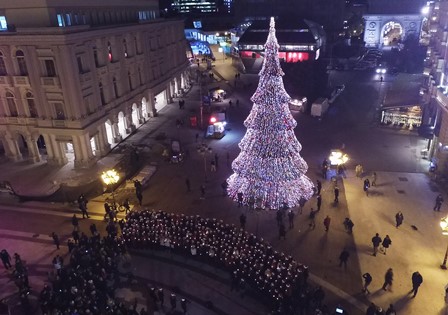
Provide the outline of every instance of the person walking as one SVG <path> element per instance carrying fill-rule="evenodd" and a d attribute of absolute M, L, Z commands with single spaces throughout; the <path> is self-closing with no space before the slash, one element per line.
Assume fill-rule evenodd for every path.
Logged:
<path fill-rule="evenodd" d="M 96 224 L 94 223 L 92 223 L 89 227 L 89 229 L 93 237 L 96 233 L 97 231 L 97 229 Z"/>
<path fill-rule="evenodd" d="M 160 304 L 163 308 L 164 304 L 164 293 L 163 288 L 159 288 L 157 292 L 157 297 L 160 302 Z"/>
<path fill-rule="evenodd" d="M 309 225 L 310 229 L 315 229 L 316 224 L 315 223 L 315 218 L 317 211 L 316 211 L 312 208 L 311 208 L 309 216 L 310 221 Z"/>
<path fill-rule="evenodd" d="M 322 198 L 320 194 L 318 194 L 317 197 L 317 211 L 320 211 L 322 202 Z"/>
<path fill-rule="evenodd" d="M 325 229 L 326 232 L 330 231 L 329 230 L 330 225 L 331 221 L 331 218 L 327 215 L 323 222 Z"/>
<path fill-rule="evenodd" d="M 387 287 L 391 288 L 393 281 L 393 269 L 391 268 L 389 268 L 386 273 L 385 276 L 385 280 L 383 285 L 382 288 L 385 291 L 387 291 Z"/>
<path fill-rule="evenodd" d="M 318 180 L 316 181 L 317 195 L 320 195 L 321 193 L 322 185 L 320 180 Z"/>
<path fill-rule="evenodd" d="M 411 292 L 413 293 L 413 297 L 415 297 L 417 295 L 419 287 L 423 282 L 423 278 L 421 274 L 417 271 L 412 274 L 412 288 Z"/>
<path fill-rule="evenodd" d="M 191 184 L 189 178 L 187 177 L 185 181 L 186 186 L 187 190 L 187 192 L 191 192 Z"/>
<path fill-rule="evenodd" d="M 216 172 L 217 171 L 215 162 L 213 159 L 211 162 L 211 172 Z"/>
<path fill-rule="evenodd" d="M 338 201 L 339 195 L 339 187 L 337 186 L 335 186 L 334 191 L 334 202 L 337 203 L 338 203 L 339 199 Z"/>
<path fill-rule="evenodd" d="M 142 202 L 143 196 L 141 190 L 137 190 L 136 192 L 136 196 L 138 200 L 140 206 L 142 206 Z"/>
<path fill-rule="evenodd" d="M 241 229 L 245 229 L 246 221 L 246 216 L 243 212 L 240 216 L 239 221 L 240 219 L 240 225 Z"/>
<path fill-rule="evenodd" d="M 392 242 L 389 236 L 390 235 L 385 235 L 387 236 L 383 239 L 382 243 L 382 247 L 381 249 L 384 255 L 386 255 L 386 250 L 388 249 Z"/>
<path fill-rule="evenodd" d="M 344 266 L 345 271 L 347 268 L 347 263 L 348 259 L 350 256 L 350 254 L 346 248 L 344 248 L 340 254 L 339 257 L 340 264 L 339 262 L 339 267 L 342 267 L 343 264 Z"/>
<path fill-rule="evenodd" d="M 370 182 L 368 178 L 367 177 L 364 181 L 363 185 L 363 189 L 366 195 L 367 197 L 369 193 L 368 193 L 370 186 Z"/>
<path fill-rule="evenodd" d="M 82 213 L 82 217 L 83 219 L 87 217 L 87 218 L 91 218 L 90 217 L 87 211 L 87 200 L 83 199 L 85 200 L 83 201 L 79 204 L 79 209 L 80 209 Z"/>
<path fill-rule="evenodd" d="M 368 287 L 371 283 L 372 281 L 373 280 L 371 275 L 369 275 L 371 274 L 367 272 L 362 275 L 364 282 L 362 292 L 368 294 L 370 294 L 370 290 L 369 292 Z"/>
<path fill-rule="evenodd" d="M 286 237 L 286 229 L 284 224 L 282 224 L 284 223 L 280 224 L 279 229 L 279 241 L 282 237 L 285 241 Z"/>
<path fill-rule="evenodd" d="M 1 259 L 3 264 L 6 270 L 7 269 L 12 268 L 11 261 L 11 257 L 6 249 L 2 249 L 0 253 L 0 259 Z"/>
<path fill-rule="evenodd" d="M 215 163 L 216 167 L 217 169 L 218 167 L 218 165 L 219 157 L 217 153 L 215 153 L 214 158 Z"/>
<path fill-rule="evenodd" d="M 374 186 L 376 186 L 377 177 L 377 173 L 375 172 L 373 172 L 372 176 L 372 180 L 371 184 L 372 188 Z"/>
<path fill-rule="evenodd" d="M 440 212 L 440 209 L 442 204 L 444 200 L 441 194 L 439 194 L 436 198 L 435 202 L 435 206 L 434 206 L 433 210 L 436 211 Z"/>
<path fill-rule="evenodd" d="M 400 211 L 396 213 L 395 218 L 396 224 L 396 228 L 398 228 L 401 224 L 402 226 L 403 220 L 404 222 L 404 217 L 401 211 Z"/>
<path fill-rule="evenodd" d="M 182 298 L 181 301 L 181 307 L 184 315 L 185 314 L 187 313 L 187 305 L 189 301 L 188 301 L 184 298 Z"/>
<path fill-rule="evenodd" d="M 394 304 L 390 304 L 388 309 L 386 311 L 385 315 L 397 315 L 397 313 L 393 305 Z"/>
<path fill-rule="evenodd" d="M 344 222 L 344 226 L 348 234 L 352 234 L 353 230 L 354 224 L 351 219 L 347 218 L 345 218 Z"/>
<path fill-rule="evenodd" d="M 279 209 L 281 210 L 277 210 L 276 217 L 277 225 L 279 226 L 283 224 L 283 210 Z"/>
<path fill-rule="evenodd" d="M 71 220 L 72 226 L 73 224 L 73 229 L 74 231 L 78 231 L 79 229 L 79 222 L 77 216 L 76 218 L 76 214 L 73 214 L 73 216 Z"/>
<path fill-rule="evenodd" d="M 203 183 L 200 187 L 201 196 L 200 199 L 205 199 L 206 189 L 204 184 Z"/>
<path fill-rule="evenodd" d="M 291 210 L 293 209 L 289 209 L 288 214 L 289 229 L 295 228 L 294 227 L 294 219 L 295 215 L 293 211 Z"/>
<path fill-rule="evenodd" d="M 376 256 L 378 251 L 379 245 L 381 244 L 382 240 L 378 233 L 375 233 L 377 234 L 373 237 L 372 237 L 373 251 L 373 256 Z"/>
<path fill-rule="evenodd" d="M 60 248 L 60 243 L 58 235 L 54 232 L 53 233 L 52 231 L 51 236 L 58 251 Z"/>

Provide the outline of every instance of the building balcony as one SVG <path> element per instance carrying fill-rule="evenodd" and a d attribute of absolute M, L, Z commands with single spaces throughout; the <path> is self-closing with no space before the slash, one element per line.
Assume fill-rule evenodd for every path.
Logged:
<path fill-rule="evenodd" d="M 27 76 L 13 76 L 13 82 L 14 86 L 30 86 L 29 77 Z"/>
<path fill-rule="evenodd" d="M 58 77 L 42 77 L 40 78 L 41 84 L 42 86 L 47 87 L 60 87 L 60 82 Z"/>

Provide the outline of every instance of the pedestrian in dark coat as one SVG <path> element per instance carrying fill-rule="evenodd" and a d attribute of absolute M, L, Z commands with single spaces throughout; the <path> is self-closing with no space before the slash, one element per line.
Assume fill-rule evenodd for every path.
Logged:
<path fill-rule="evenodd" d="M 317 180 L 316 184 L 317 190 L 317 195 L 320 195 L 321 193 L 322 185 L 320 180 Z"/>
<path fill-rule="evenodd" d="M 363 293 L 370 294 L 370 290 L 369 292 L 368 287 L 371 284 L 372 280 L 372 276 L 368 273 L 364 273 L 362 277 L 363 277 L 364 281 L 364 283 L 362 291 Z"/>
<path fill-rule="evenodd" d="M 412 274 L 412 288 L 411 292 L 413 292 L 413 296 L 414 298 L 417 294 L 419 286 L 423 283 L 423 278 L 421 274 L 417 271 Z"/>
<path fill-rule="evenodd" d="M 331 220 L 331 218 L 327 215 L 323 222 L 325 229 L 325 231 L 329 232 L 328 231 L 330 226 Z"/>
<path fill-rule="evenodd" d="M 94 233 L 97 232 L 97 228 L 95 224 L 96 223 L 92 223 L 89 228 L 92 235 L 92 236 L 96 234 Z"/>
<path fill-rule="evenodd" d="M 318 194 L 317 197 L 317 211 L 320 211 L 322 202 L 322 198 L 320 194 Z"/>
<path fill-rule="evenodd" d="M 171 293 L 170 298 L 171 309 L 173 310 L 176 309 L 177 303 L 176 295 L 173 293 Z"/>
<path fill-rule="evenodd" d="M 161 304 L 162 307 L 164 304 L 164 292 L 162 288 L 159 288 L 157 292 L 157 297 Z"/>
<path fill-rule="evenodd" d="M 403 220 L 404 222 L 404 217 L 401 211 L 397 212 L 395 216 L 396 224 L 396 228 L 398 228 L 401 224 L 402 226 Z"/>
<path fill-rule="evenodd" d="M 363 189 L 367 196 L 368 196 L 368 191 L 370 187 L 370 183 L 369 179 L 365 179 L 363 185 Z"/>
<path fill-rule="evenodd" d="M 292 210 L 291 208 L 288 212 L 289 230 L 290 228 L 291 230 L 294 226 L 294 219 L 295 215 L 293 211 Z"/>
<path fill-rule="evenodd" d="M 340 264 L 339 262 L 339 267 L 343 267 L 341 266 L 344 265 L 344 268 L 347 269 L 347 262 L 350 255 L 347 249 L 345 247 L 340 254 L 339 258 Z"/>
<path fill-rule="evenodd" d="M 276 214 L 277 225 L 279 226 L 283 224 L 283 212 L 282 210 L 278 210 Z"/>
<path fill-rule="evenodd" d="M 391 287 L 393 282 L 393 272 L 392 268 L 389 268 L 386 273 L 385 276 L 385 280 L 383 285 L 382 288 L 385 291 L 387 291 L 387 288 L 388 286 Z"/>
<path fill-rule="evenodd" d="M 136 194 L 137 199 L 138 199 L 140 207 L 142 204 L 142 200 L 143 196 L 141 191 L 137 191 Z"/>
<path fill-rule="evenodd" d="M 339 195 L 339 189 L 337 185 L 334 189 L 334 202 L 337 203 L 338 203 L 339 199 L 338 201 Z"/>
<path fill-rule="evenodd" d="M 69 253 L 73 252 L 72 251 L 75 247 L 75 246 L 74 242 L 70 239 L 68 239 L 67 244 Z"/>
<path fill-rule="evenodd" d="M 383 239 L 382 246 L 382 250 L 384 255 L 386 255 L 386 251 L 389 246 L 390 246 L 392 242 L 389 236 L 390 235 L 385 235 L 387 236 Z"/>
<path fill-rule="evenodd" d="M 372 237 L 373 251 L 373 256 L 376 256 L 378 251 L 378 248 L 382 241 L 382 240 L 378 233 L 375 233 L 377 234 L 373 237 Z"/>
<path fill-rule="evenodd" d="M 11 262 L 11 257 L 6 249 L 3 249 L 0 253 L 0 260 L 1 258 L 3 264 L 6 270 L 12 267 Z"/>
<path fill-rule="evenodd" d="M 316 224 L 315 223 L 315 218 L 316 214 L 317 210 L 316 212 L 313 208 L 311 208 L 309 216 L 310 220 L 309 226 L 311 229 L 315 229 Z"/>
<path fill-rule="evenodd" d="M 182 298 L 181 301 L 181 307 L 184 314 L 188 313 L 187 312 L 187 303 L 190 301 L 188 301 L 184 298 Z"/>
<path fill-rule="evenodd" d="M 283 223 L 279 226 L 279 239 L 283 238 L 285 241 L 286 237 L 286 229 Z"/>
<path fill-rule="evenodd" d="M 87 217 L 88 218 L 90 217 L 87 211 L 87 201 L 85 201 L 81 203 L 80 202 L 79 207 L 82 213 L 82 217 L 85 218 Z"/>
<path fill-rule="evenodd" d="M 440 194 L 436 197 L 435 204 L 435 205 L 433 209 L 435 211 L 440 211 L 441 206 L 444 200 L 441 194 Z"/>
<path fill-rule="evenodd" d="M 240 219 L 240 225 L 242 229 L 245 229 L 246 221 L 246 217 L 244 213 L 243 212 L 240 216 L 239 221 Z"/>
<path fill-rule="evenodd" d="M 72 236 L 75 244 L 78 244 L 79 242 L 79 234 L 78 230 L 74 230 L 72 233 Z"/>
<path fill-rule="evenodd" d="M 71 220 L 72 226 L 73 224 L 73 229 L 76 231 L 80 230 L 79 229 L 79 222 L 77 216 L 76 218 L 76 214 L 74 214 Z"/>
<path fill-rule="evenodd" d="M 60 248 L 60 243 L 58 235 L 54 232 L 52 232 L 51 236 L 53 239 L 54 243 L 56 246 L 57 250 L 61 249 Z"/>

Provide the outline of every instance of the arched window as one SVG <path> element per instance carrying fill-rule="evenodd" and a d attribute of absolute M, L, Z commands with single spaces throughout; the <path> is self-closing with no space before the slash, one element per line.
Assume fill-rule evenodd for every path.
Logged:
<path fill-rule="evenodd" d="M 13 94 L 10 92 L 6 92 L 6 99 L 8 107 L 10 114 L 11 117 L 17 117 L 18 115 L 17 107 L 15 102 L 15 98 Z"/>
<path fill-rule="evenodd" d="M 3 76 L 7 75 L 6 65 L 5 63 L 4 56 L 2 52 L 0 52 L 0 75 Z"/>
<path fill-rule="evenodd" d="M 27 92 L 26 95 L 26 100 L 27 102 L 30 115 L 30 117 L 34 118 L 38 117 L 37 111 L 33 94 L 31 92 Z"/>
<path fill-rule="evenodd" d="M 106 103 L 104 92 L 104 89 L 102 84 L 100 81 L 99 86 L 99 90 L 101 102 L 102 105 L 105 105 Z"/>
<path fill-rule="evenodd" d="M 113 78 L 113 86 L 115 98 L 118 98 L 119 97 L 118 88 L 117 82 L 116 78 Z"/>
<path fill-rule="evenodd" d="M 27 76 L 28 74 L 25 58 L 23 51 L 19 50 L 17 50 L 15 54 L 15 55 L 19 69 L 19 74 L 22 76 Z"/>
<path fill-rule="evenodd" d="M 123 39 L 123 43 L 124 57 L 127 58 L 128 58 L 128 51 L 126 39 Z"/>
<path fill-rule="evenodd" d="M 111 43 L 109 42 L 107 43 L 108 51 L 108 56 L 109 62 L 112 62 L 113 60 L 112 50 Z"/>
<path fill-rule="evenodd" d="M 130 71 L 128 71 L 128 79 L 129 87 L 132 92 L 133 89 L 132 80 L 132 76 Z"/>

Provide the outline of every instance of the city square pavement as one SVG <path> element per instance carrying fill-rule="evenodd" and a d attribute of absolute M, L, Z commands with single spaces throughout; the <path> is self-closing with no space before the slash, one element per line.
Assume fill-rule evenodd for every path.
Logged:
<path fill-rule="evenodd" d="M 338 205 L 333 203 L 333 181 L 323 179 L 322 208 L 316 219 L 316 229 L 310 230 L 308 216 L 311 207 L 315 208 L 316 202 L 314 198 L 307 202 L 301 215 L 296 208 L 295 227 L 288 231 L 286 240 L 279 240 L 274 211 L 252 212 L 238 206 L 222 194 L 221 183 L 232 173 L 226 157 L 228 152 L 231 162 L 239 153 L 238 143 L 245 132 L 242 122 L 249 112 L 252 104 L 249 99 L 258 84 L 256 76 L 244 75 L 234 84 L 235 70 L 230 59 L 216 61 L 213 70 L 216 78 L 204 88 L 219 86 L 227 90 L 234 105 L 239 98 L 241 106 L 228 108 L 228 99 L 217 105 L 227 108 L 229 122 L 227 135 L 221 140 L 203 140 L 214 152 L 209 156 L 201 156 L 196 149 L 196 135 L 199 131 L 188 126 L 189 116 L 198 114 L 200 92 L 196 84 L 185 98 L 187 108 L 181 111 L 176 103 L 170 104 L 156 117 L 151 119 L 125 142 L 144 143 L 152 149 L 148 163 L 156 165 L 157 169 L 144 192 L 143 208 L 213 217 L 236 224 L 241 213 L 246 213 L 248 230 L 310 267 L 312 282 L 325 288 L 328 305 L 342 304 L 350 314 L 364 314 L 367 306 L 371 301 L 384 308 L 393 302 L 400 314 L 446 314 L 444 298 L 447 272 L 440 269 L 447 241 L 441 234 L 438 223 L 448 208 L 443 204 L 441 213 L 432 211 L 434 200 L 440 189 L 424 171 L 429 163 L 418 156 L 425 142 L 406 130 L 398 130 L 377 126 L 371 117 L 375 109 L 377 98 L 383 91 L 381 85 L 357 84 L 355 77 L 347 77 L 347 90 L 324 119 L 320 122 L 297 112 L 292 113 L 299 123 L 296 134 L 303 147 L 302 154 L 310 167 L 307 174 L 314 182 L 321 176 L 319 166 L 332 148 L 344 147 L 350 156 L 345 178 L 338 179 L 341 194 Z M 31 281 L 41 287 L 54 254 L 49 237 L 52 227 L 46 226 L 45 215 L 53 216 L 63 221 L 63 226 L 70 227 L 69 219 L 76 210 L 76 206 L 33 202 L 20 203 L 9 196 L 0 196 L 5 219 L 0 225 L 2 235 L 0 247 L 13 248 L 9 251 L 34 254 L 25 258 L 33 270 Z M 177 292 L 187 293 L 191 304 L 191 314 L 211 314 L 204 301 L 212 301 L 221 313 L 244 314 L 228 307 L 248 304 L 236 294 L 225 288 L 225 280 L 215 284 L 211 279 L 202 279 L 187 266 L 188 271 L 175 275 L 172 270 L 152 259 L 140 254 L 134 257 L 131 266 L 137 282 L 135 291 L 123 289 L 120 294 L 132 298 L 137 297 L 144 306 L 144 292 L 138 293 L 138 283 L 163 284 Z M 70 179 L 72 186 L 98 176 L 103 169 L 111 168 L 120 157 L 120 153 L 112 153 L 90 172 L 77 172 L 67 167 L 52 169 L 49 176 L 44 176 L 46 166 L 28 167 L 26 172 L 18 173 L 20 191 L 33 190 L 34 194 L 45 194 L 53 184 Z M 181 164 L 166 163 L 161 155 L 161 147 L 168 145 L 155 139 L 160 132 L 180 140 L 184 151 L 189 151 L 189 157 Z M 362 162 L 369 177 L 374 170 L 378 173 L 377 186 L 371 188 L 369 197 L 362 191 L 362 181 L 354 176 L 354 166 Z M 372 256 L 371 238 L 377 231 L 382 238 L 387 234 L 393 239 L 387 255 Z M 89 201 L 89 209 L 93 220 L 102 220 L 105 195 L 101 195 Z M 411 273 L 418 270 L 423 275 L 424 281 L 416 298 L 410 299 Z M 395 274 L 392 290 L 386 292 L 381 289 L 385 272 L 391 266 Z M 361 293 L 363 272 L 368 272 L 374 277 L 369 297 Z M 344 247 L 351 252 L 347 268 L 339 267 L 338 257 Z M 345 231 L 342 223 L 345 217 L 350 217 L 355 224 L 352 236 Z M 403 211 L 405 223 L 397 229 L 393 223 L 396 211 Z M 1 174 L 15 175 L 14 165 L 7 163 L 0 165 Z M 247 314 L 262 314 L 265 309 L 254 301 Z M 15 289 L 3 274 L 0 281 L 6 292 L 12 293 Z M 26 214 L 37 221 L 30 230 L 20 218 Z M 209 164 L 216 153 L 219 159 L 217 172 L 211 173 Z M 329 232 L 324 231 L 322 220 L 328 214 L 332 219 Z M 206 199 L 201 201 L 199 187 L 203 183 L 206 187 Z M 194 281 L 194 289 L 178 287 L 185 281 Z M 175 125 L 175 119 L 183 119 L 186 123 L 178 129 Z M 188 193 L 185 183 L 186 178 L 190 179 L 192 191 Z M 366 97 L 356 101 L 357 93 Z"/>

